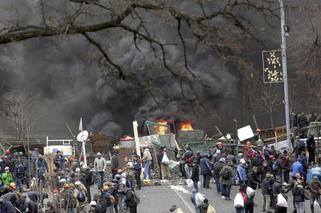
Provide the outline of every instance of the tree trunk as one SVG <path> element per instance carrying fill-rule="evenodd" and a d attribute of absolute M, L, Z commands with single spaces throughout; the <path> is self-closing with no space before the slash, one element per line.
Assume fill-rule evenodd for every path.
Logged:
<path fill-rule="evenodd" d="M 271 128 L 274 128 L 274 124 L 273 113 L 273 108 L 270 108 L 270 118 Z"/>

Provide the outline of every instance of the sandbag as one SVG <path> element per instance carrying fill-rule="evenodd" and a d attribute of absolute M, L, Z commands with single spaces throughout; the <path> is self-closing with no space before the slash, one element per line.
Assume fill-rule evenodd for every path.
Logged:
<path fill-rule="evenodd" d="M 173 169 L 179 165 L 180 163 L 177 161 L 170 160 L 169 163 L 169 168 L 172 169 Z"/>
<path fill-rule="evenodd" d="M 186 179 L 187 186 L 190 188 L 194 187 L 193 186 L 193 181 L 190 179 Z"/>
<path fill-rule="evenodd" d="M 243 196 L 239 193 L 237 193 L 234 199 L 234 207 L 244 207 L 244 203 Z"/>
<path fill-rule="evenodd" d="M 252 197 L 256 196 L 255 195 L 255 190 L 250 187 L 247 187 L 246 189 L 246 193 L 249 198 Z"/>
<path fill-rule="evenodd" d="M 169 163 L 169 158 L 167 156 L 166 152 L 164 152 L 163 157 L 161 163 L 164 164 L 168 165 Z"/>
<path fill-rule="evenodd" d="M 277 200 L 277 206 L 284 207 L 288 208 L 288 204 L 287 201 L 281 193 L 279 195 L 278 193 Z"/>
<path fill-rule="evenodd" d="M 313 204 L 314 209 L 320 210 L 320 205 L 317 201 L 316 199 Z"/>

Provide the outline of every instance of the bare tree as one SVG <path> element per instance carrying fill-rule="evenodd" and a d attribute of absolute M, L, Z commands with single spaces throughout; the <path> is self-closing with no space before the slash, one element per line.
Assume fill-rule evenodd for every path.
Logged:
<path fill-rule="evenodd" d="M 24 146 L 25 150 L 27 150 L 27 145 L 25 141 L 26 138 L 32 129 L 33 126 L 39 117 L 39 109 L 37 106 L 37 98 L 26 98 L 26 96 L 20 95 L 6 94 L 3 99 L 4 99 L 4 110 L 2 113 L 8 120 L 11 125 L 16 131 L 16 136 L 17 140 L 22 141 Z"/>

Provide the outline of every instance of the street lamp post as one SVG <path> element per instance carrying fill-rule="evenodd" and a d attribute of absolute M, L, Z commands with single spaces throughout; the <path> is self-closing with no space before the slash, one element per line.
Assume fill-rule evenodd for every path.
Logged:
<path fill-rule="evenodd" d="M 287 63 L 286 52 L 286 33 L 289 33 L 285 31 L 288 30 L 286 25 L 285 24 L 285 17 L 283 0 L 279 0 L 280 10 L 281 31 L 281 42 L 282 62 L 282 67 L 284 86 L 284 99 L 285 109 L 286 129 L 286 133 L 288 144 L 290 149 L 292 149 L 292 146 L 290 140 L 290 127 L 289 108 L 288 88 Z"/>

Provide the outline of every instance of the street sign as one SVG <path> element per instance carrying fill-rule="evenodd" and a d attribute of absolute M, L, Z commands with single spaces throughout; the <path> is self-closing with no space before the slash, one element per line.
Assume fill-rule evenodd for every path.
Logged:
<path fill-rule="evenodd" d="M 264 50 L 262 51 L 263 71 L 263 82 L 266 83 L 276 83 L 283 82 L 282 63 L 282 55 L 281 50 Z"/>

